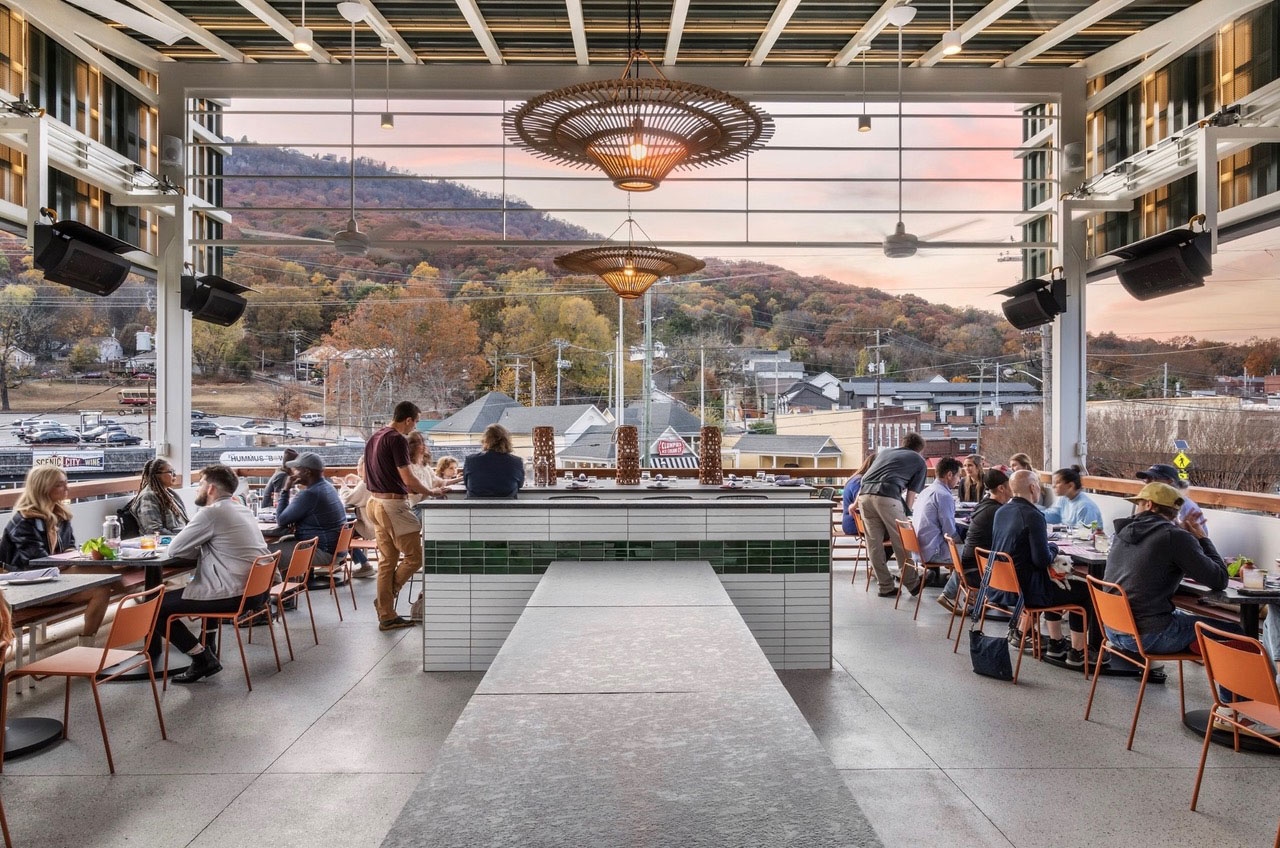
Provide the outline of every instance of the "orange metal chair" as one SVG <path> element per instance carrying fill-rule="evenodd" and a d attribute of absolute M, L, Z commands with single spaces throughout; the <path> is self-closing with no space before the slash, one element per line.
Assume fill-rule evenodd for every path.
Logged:
<path fill-rule="evenodd" d="M 149 656 L 144 649 L 156 624 L 164 586 L 158 586 L 150 590 L 124 597 L 120 602 L 104 647 L 73 647 L 54 655 L 11 670 L 4 677 L 4 688 L 0 695 L 0 751 L 4 742 L 4 724 L 7 720 L 8 693 L 10 680 L 22 676 L 32 676 L 38 679 L 54 676 L 65 677 L 63 739 L 67 738 L 70 703 L 70 685 L 72 678 L 86 678 L 91 686 L 109 769 L 114 775 L 114 766 L 99 691 L 99 683 L 113 680 L 144 665 L 148 671 L 157 715 L 163 740 L 168 738 Z M 109 675 L 100 676 L 108 667 L 119 667 Z M 140 643 L 140 647 L 131 650 L 121 647 Z"/>
<path fill-rule="evenodd" d="M 262 607 L 254 609 L 249 607 L 250 601 L 259 596 L 266 596 L 276 575 L 280 555 L 278 551 L 258 556 L 252 563 L 239 606 L 235 612 L 172 615 L 166 622 L 165 633 L 166 648 L 170 637 L 172 623 L 175 619 L 214 620 L 218 622 L 218 644 L 222 644 L 221 634 L 223 621 L 230 622 L 240 650 L 248 690 L 252 691 L 251 680 L 239 624 L 252 621 L 259 617 L 266 616 L 278 672 L 282 670 L 271 614 L 270 602 L 264 602 Z M 168 651 L 165 650 L 164 686 L 167 690 L 168 666 Z M 206 637 L 202 626 L 201 638 L 202 644 Z"/>
<path fill-rule="evenodd" d="M 358 609 L 352 579 L 349 552 L 355 525 L 355 521 L 345 521 L 342 526 L 330 564 L 315 566 L 315 570 L 322 571 L 329 579 L 329 590 L 335 601 L 340 620 L 344 620 L 336 580 L 338 574 L 344 575 L 351 594 L 353 609 Z"/>
<path fill-rule="evenodd" d="M 865 569 L 866 575 L 864 591 L 868 591 L 872 580 L 872 570 L 869 555 L 869 541 L 864 521 L 859 510 L 855 507 L 853 513 L 853 517 L 857 533 L 861 541 L 860 543 L 865 563 Z M 856 563 L 855 565 L 855 577 L 856 575 Z"/>
<path fill-rule="evenodd" d="M 902 539 L 903 547 L 911 554 L 912 563 L 900 563 L 900 575 L 898 591 L 894 608 L 897 609 L 906 582 L 901 579 L 902 569 L 910 567 L 919 571 L 920 580 L 923 581 L 930 570 L 938 570 L 951 567 L 951 562 L 925 562 L 920 547 L 912 522 L 906 519 L 896 519 L 895 523 Z M 920 589 L 915 596 L 915 610 L 913 616 L 913 620 L 917 619 L 923 594 L 924 582 L 920 582 Z"/>
<path fill-rule="evenodd" d="M 1239 751 L 1241 731 L 1280 748 L 1280 740 L 1260 734 L 1252 729 L 1252 723 L 1261 723 L 1280 728 L 1280 692 L 1277 688 L 1274 669 L 1261 643 L 1255 639 L 1231 633 L 1197 622 L 1195 626 L 1197 640 L 1213 698 L 1213 708 L 1208 719 L 1190 809 L 1196 809 L 1215 717 L 1231 725 L 1233 733 L 1235 751 Z M 1234 694 L 1237 699 L 1227 702 L 1221 699 L 1220 687 Z M 1277 830 L 1276 847 L 1280 848 L 1280 829 Z"/>
<path fill-rule="evenodd" d="M 313 538 L 296 544 L 292 552 L 290 561 L 283 579 L 270 588 L 270 595 L 276 602 L 285 634 L 290 660 L 294 659 L 290 634 L 284 608 L 284 603 L 305 594 L 316 646 L 319 642 L 309 591 L 308 579 L 315 548 L 318 544 L 319 538 Z"/>
<path fill-rule="evenodd" d="M 854 564 L 851 576 L 851 584 L 856 583 L 859 560 L 866 561 L 868 571 L 867 582 L 869 587 L 870 578 L 865 536 L 858 521 L 855 506 L 853 518 L 855 525 L 855 533 L 846 535 L 843 531 L 843 510 L 838 506 L 833 509 L 832 534 L 832 562 L 850 560 Z M 852 543 L 844 546 L 837 544 L 841 539 L 848 540 Z"/>
<path fill-rule="evenodd" d="M 985 556 L 991 572 L 987 580 L 988 588 L 1015 594 L 1022 596 L 1024 601 L 1022 609 L 1025 614 L 1032 635 L 1033 654 L 1039 659 L 1041 649 L 1039 637 L 1040 616 L 1045 613 L 1078 612 L 1085 620 L 1085 629 L 1087 633 L 1088 611 L 1080 605 L 1067 604 L 1044 607 L 1033 607 L 1026 604 L 1011 556 L 1003 552 L 991 552 L 978 549 L 980 564 Z M 1027 638 L 1027 630 L 1023 630 L 1021 638 L 1017 647 L 1018 658 L 1016 662 L 1013 683 L 1017 682 L 1022 657 L 1023 647 Z M 1003 609 L 984 601 L 982 616 L 983 620 L 988 608 L 995 610 Z M 1087 678 L 1089 670 L 1087 660 L 1083 665 L 1083 673 Z"/>
<path fill-rule="evenodd" d="M 952 567 L 958 581 L 958 589 L 947 633 L 948 640 L 950 640 L 952 631 L 956 624 L 958 619 L 962 619 L 971 610 L 976 598 L 976 587 L 970 586 L 965 575 L 959 550 L 953 537 L 946 533 L 945 536 L 952 561 Z M 955 644 L 953 648 L 953 653 L 957 652 L 964 627 L 962 623 L 956 631 Z"/>
<path fill-rule="evenodd" d="M 1104 637 L 1095 667 L 1084 717 L 1088 722 L 1098 682 L 1101 665 L 1108 654 L 1142 669 L 1141 683 L 1128 737 L 1126 748 L 1131 751 L 1142 704 L 1153 661 L 1176 661 L 1178 665 L 1181 714 L 1186 714 L 1183 661 L 1200 662 L 1200 655 L 1190 651 L 1162 654 L 1149 653 L 1144 649 L 1127 594 L 1120 585 L 1104 581 L 1089 575 L 1086 579 Z M 1107 629 L 1133 636 L 1141 662 L 1114 646 L 1106 635 Z"/>

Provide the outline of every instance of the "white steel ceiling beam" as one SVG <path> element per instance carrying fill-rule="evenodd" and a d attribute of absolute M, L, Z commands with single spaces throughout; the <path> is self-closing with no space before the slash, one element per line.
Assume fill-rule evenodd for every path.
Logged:
<path fill-rule="evenodd" d="M 987 6 L 957 27 L 960 34 L 961 44 L 965 43 L 1001 18 L 1008 12 L 1022 3 L 1022 0 L 992 0 Z M 943 57 L 943 46 L 940 41 L 909 66 L 914 67 L 932 67 Z"/>
<path fill-rule="evenodd" d="M 492 65 L 505 65 L 505 60 L 475 0 L 454 0 L 466 20 L 479 44 Z"/>
<path fill-rule="evenodd" d="M 900 4 L 899 0 L 885 0 L 881 7 L 870 17 L 828 64 L 828 67 L 845 67 L 864 49 L 869 46 L 872 40 L 889 25 L 888 14 L 889 10 Z"/>
<path fill-rule="evenodd" d="M 170 46 L 180 40 L 184 35 L 180 28 L 171 25 L 118 0 L 66 0 L 71 4 L 100 17 Z"/>
<path fill-rule="evenodd" d="M 678 54 L 689 7 L 689 0 L 674 0 L 669 21 L 669 26 L 663 61 L 663 66 L 672 66 L 676 64 Z"/>
<path fill-rule="evenodd" d="M 1136 0 L 1099 0 L 1093 4 L 994 64 L 993 67 L 1016 67 L 1024 64 L 1102 20 L 1132 4 Z"/>
<path fill-rule="evenodd" d="M 240 5 L 281 36 L 288 43 L 292 45 L 293 36 L 295 24 L 283 16 L 264 0 L 236 0 Z M 316 62 L 330 64 L 336 61 L 331 54 L 317 44 L 308 55 Z"/>
<path fill-rule="evenodd" d="M 157 93 L 140 82 L 134 74 L 118 65 L 111 56 L 99 49 L 96 44 L 136 66 L 152 72 L 158 72 L 164 58 L 160 54 L 120 32 L 62 3 L 45 0 L 7 0 L 9 7 L 26 17 L 29 23 L 65 47 L 82 60 L 97 68 L 106 77 L 127 90 L 144 103 L 153 107 L 159 102 Z"/>
<path fill-rule="evenodd" d="M 379 11 L 371 0 L 359 0 L 367 12 L 365 20 L 379 37 L 383 45 L 389 45 L 391 49 L 404 64 L 413 65 L 422 64 L 422 62 L 410 46 L 399 33 L 385 18 Z"/>
<path fill-rule="evenodd" d="M 1147 75 L 1158 71 L 1199 42 L 1211 36 L 1224 26 L 1252 9 L 1268 4 L 1272 0 L 1200 0 L 1202 1 L 1085 60 L 1083 64 L 1091 79 L 1141 58 L 1139 63 L 1089 98 L 1085 108 L 1092 113 L 1139 82 Z"/>
<path fill-rule="evenodd" d="M 800 0 L 780 0 L 769 21 L 759 38 L 748 60 L 748 66 L 759 66 L 763 63 L 800 3 Z"/>
<path fill-rule="evenodd" d="M 135 6 L 156 18 L 182 31 L 185 36 L 195 43 L 204 47 L 224 60 L 231 62 L 251 62 L 255 61 L 227 43 L 203 27 L 177 12 L 160 0 L 128 0 Z"/>
<path fill-rule="evenodd" d="M 585 30 L 585 25 L 581 0 L 566 0 L 566 8 L 574 49 L 576 64 L 585 66 L 589 64 L 589 55 Z"/>

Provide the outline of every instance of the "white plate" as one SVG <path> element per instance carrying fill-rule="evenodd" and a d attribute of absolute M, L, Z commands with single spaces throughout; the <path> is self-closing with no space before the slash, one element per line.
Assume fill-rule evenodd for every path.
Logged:
<path fill-rule="evenodd" d="M 11 579 L 0 583 L 0 586 L 5 585 L 28 585 L 53 582 L 59 579 L 57 576 L 43 576 L 45 577 Z"/>
<path fill-rule="evenodd" d="M 120 550 L 120 560 L 141 560 L 155 558 L 159 553 L 155 550 L 144 551 L 140 550 Z"/>

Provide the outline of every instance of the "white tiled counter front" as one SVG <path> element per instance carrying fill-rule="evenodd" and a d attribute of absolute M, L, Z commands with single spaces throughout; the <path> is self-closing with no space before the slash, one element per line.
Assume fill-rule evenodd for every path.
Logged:
<path fill-rule="evenodd" d="M 829 668 L 831 643 L 830 502 L 786 496 L 729 502 L 706 499 L 657 501 L 640 499 L 483 501 L 479 500 L 432 501 L 422 506 L 425 584 L 424 671 L 486 670 L 520 615 L 547 565 L 556 560 L 614 561 L 623 569 L 628 561 L 708 560 L 775 668 Z"/>

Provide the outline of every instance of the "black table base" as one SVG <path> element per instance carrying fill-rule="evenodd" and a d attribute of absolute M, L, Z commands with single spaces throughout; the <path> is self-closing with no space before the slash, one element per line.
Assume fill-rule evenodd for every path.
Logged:
<path fill-rule="evenodd" d="M 1240 747 L 1242 751 L 1274 755 L 1280 755 L 1280 747 L 1243 732 L 1240 732 Z M 1203 740 L 1206 726 L 1210 718 L 1210 709 L 1188 711 L 1183 718 L 1183 725 L 1194 731 L 1199 739 Z M 1212 732 L 1211 739 L 1213 743 L 1234 749 L 1234 733 L 1228 730 L 1216 730 Z"/>
<path fill-rule="evenodd" d="M 12 759 L 34 753 L 50 746 L 62 738 L 63 728 L 62 722 L 54 719 L 35 717 L 11 718 L 5 727 L 5 741 L 3 757 L 6 761 Z"/>
<path fill-rule="evenodd" d="M 186 670 L 190 665 L 190 658 L 185 654 L 176 650 L 170 650 L 168 673 L 171 677 Z M 145 665 L 138 665 L 134 670 L 114 678 L 110 682 L 126 682 L 147 681 L 149 676 Z M 164 658 L 162 656 L 151 663 L 157 682 L 161 681 L 164 670 Z M 114 672 L 118 666 L 109 666 L 99 676 L 100 681 Z"/>

